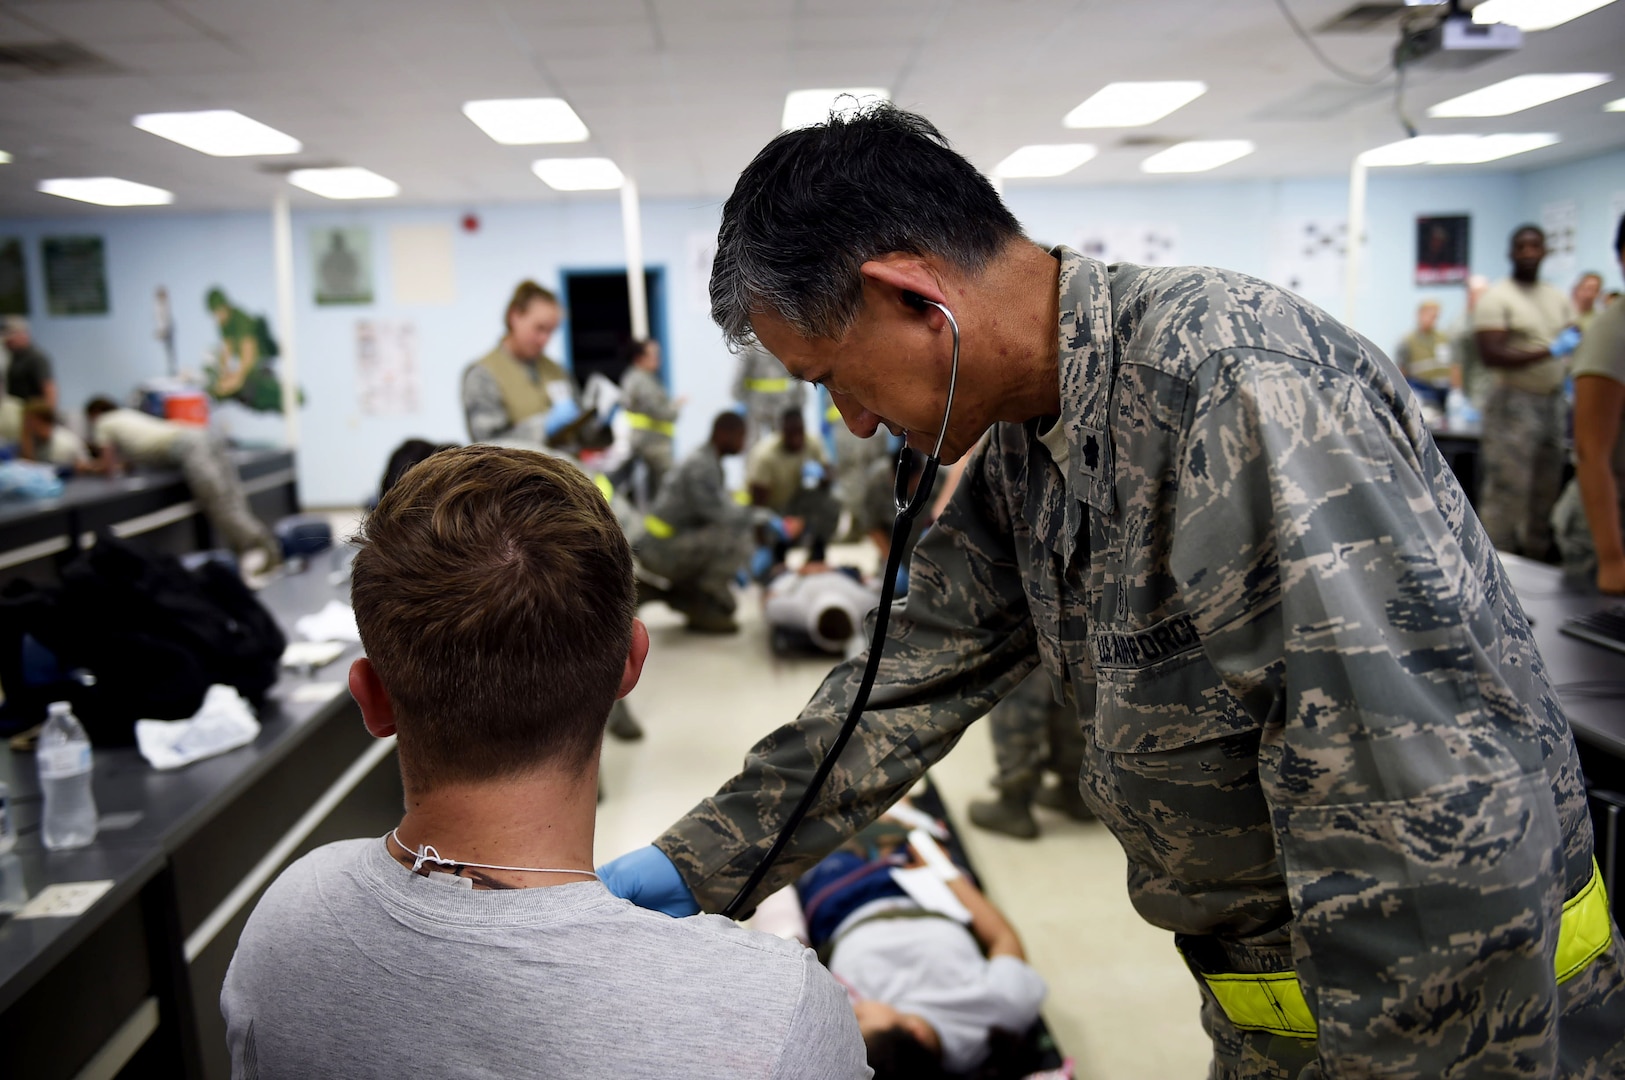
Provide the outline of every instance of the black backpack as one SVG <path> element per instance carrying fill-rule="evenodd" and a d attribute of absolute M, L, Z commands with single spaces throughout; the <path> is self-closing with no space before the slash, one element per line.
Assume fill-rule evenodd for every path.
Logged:
<path fill-rule="evenodd" d="M 15 581 L 0 599 L 0 683 L 6 687 L 5 726 L 19 729 L 41 719 L 50 700 L 69 700 L 96 745 L 130 745 L 135 719 L 184 719 L 196 713 L 210 684 L 229 684 L 257 706 L 277 679 L 286 638 L 272 616 L 232 570 L 211 561 L 190 572 L 171 556 L 147 553 L 121 541 L 105 537 L 60 570 L 61 586 L 43 589 Z M 39 648 L 48 654 L 41 664 Z"/>

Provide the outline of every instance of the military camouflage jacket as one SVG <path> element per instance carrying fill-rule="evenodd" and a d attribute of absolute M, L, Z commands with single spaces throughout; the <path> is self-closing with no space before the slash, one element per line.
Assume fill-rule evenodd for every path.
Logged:
<path fill-rule="evenodd" d="M 1582 1061 L 1625 1032 L 1618 945 L 1558 991 L 1553 966 L 1561 908 L 1592 876 L 1592 837 L 1572 738 L 1518 603 L 1474 513 L 1431 440 L 1397 370 L 1374 346 L 1291 294 L 1246 276 L 1208 269 L 1107 267 L 1061 248 L 1059 360 L 1065 466 L 1039 442 L 1040 421 L 997 426 L 977 451 L 942 518 L 915 550 L 908 601 L 895 614 L 870 706 L 819 800 L 759 896 L 790 879 L 902 795 L 981 716 L 1039 663 L 1063 694 L 1098 693 L 1082 780 L 1088 802 L 1128 852 L 1130 896 L 1142 915 L 1232 971 L 1296 971 L 1320 1027 L 1318 1076 L 1552 1076 L 1576 1011 L 1590 1013 Z M 758 743 L 741 773 L 658 840 L 706 909 L 722 907 L 752 869 L 843 719 L 861 674 L 862 656 L 835 669 L 798 719 Z"/>

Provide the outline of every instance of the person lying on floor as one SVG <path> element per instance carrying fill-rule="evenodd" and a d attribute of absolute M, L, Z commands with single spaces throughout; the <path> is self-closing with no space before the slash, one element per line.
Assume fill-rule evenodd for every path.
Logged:
<path fill-rule="evenodd" d="M 952 902 L 926 906 L 903 886 L 894 871 L 920 868 L 924 854 L 910 845 L 908 827 L 889 817 L 873 823 L 809 871 L 796 883 L 810 941 L 831 971 L 848 990 L 876 1079 L 964 1075 L 987 1060 L 994 1030 L 1022 1034 L 1036 1022 L 1048 988 L 1026 959 L 1021 941 L 1007 919 L 963 872 L 938 854 L 929 863 L 963 910 L 947 915 L 931 908 L 953 908 Z M 911 883 L 915 893 L 930 899 L 926 891 Z"/>

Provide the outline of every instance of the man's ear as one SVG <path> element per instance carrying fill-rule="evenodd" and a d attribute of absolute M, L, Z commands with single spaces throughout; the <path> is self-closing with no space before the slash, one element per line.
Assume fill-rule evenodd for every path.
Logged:
<path fill-rule="evenodd" d="M 634 618 L 629 653 L 624 667 L 622 680 L 616 696 L 618 700 L 625 697 L 637 686 L 649 649 L 650 643 L 647 629 L 640 619 Z"/>
<path fill-rule="evenodd" d="M 942 314 L 923 302 L 928 300 L 947 306 L 947 295 L 935 266 L 928 258 L 903 253 L 889 253 L 861 264 L 860 271 L 868 287 L 877 288 L 895 302 L 912 311 L 926 314 L 934 323 L 943 321 Z"/>
<path fill-rule="evenodd" d="M 349 688 L 362 713 L 364 723 L 370 734 L 377 738 L 384 738 L 396 734 L 396 725 L 392 704 L 375 669 L 368 659 L 364 657 L 353 662 L 349 672 Z"/>

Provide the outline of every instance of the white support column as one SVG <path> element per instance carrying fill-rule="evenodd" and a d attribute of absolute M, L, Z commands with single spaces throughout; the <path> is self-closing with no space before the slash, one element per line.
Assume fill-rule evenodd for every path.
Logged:
<path fill-rule="evenodd" d="M 291 221 L 287 190 L 285 186 L 277 191 L 272 206 L 273 252 L 277 305 L 277 335 L 280 351 L 278 366 L 281 384 L 286 437 L 289 450 L 297 450 L 300 441 L 298 371 L 295 323 L 295 283 Z"/>
<path fill-rule="evenodd" d="M 1345 304 L 1342 321 L 1353 329 L 1355 322 L 1365 243 L 1367 200 L 1367 167 L 1362 158 L 1357 156 L 1350 170 L 1345 269 Z"/>
<path fill-rule="evenodd" d="M 650 335 L 648 300 L 646 291 L 640 206 L 636 182 L 627 176 L 620 190 L 629 300 L 633 337 L 640 340 L 647 339 Z"/>

